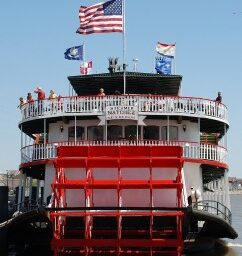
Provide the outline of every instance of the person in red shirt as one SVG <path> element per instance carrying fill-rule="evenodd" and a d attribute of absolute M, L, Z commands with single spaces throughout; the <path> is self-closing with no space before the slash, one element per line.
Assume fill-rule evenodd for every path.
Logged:
<path fill-rule="evenodd" d="M 45 98 L 45 93 L 41 87 L 37 87 L 35 91 L 33 92 L 37 93 L 37 99 L 40 100 L 44 100 Z"/>
<path fill-rule="evenodd" d="M 34 109 L 34 100 L 31 93 L 29 92 L 27 95 L 28 110 L 28 112 L 30 116 L 33 115 L 35 110 Z"/>
<path fill-rule="evenodd" d="M 42 114 L 43 110 L 43 101 L 45 98 L 45 93 L 42 88 L 38 86 L 34 92 L 37 94 L 38 104 L 38 113 L 39 115 Z"/>
<path fill-rule="evenodd" d="M 27 103 L 33 104 L 34 102 L 34 100 L 31 93 L 29 92 L 27 95 Z"/>
<path fill-rule="evenodd" d="M 99 90 L 98 96 L 105 96 L 104 90 L 105 89 L 101 88 Z"/>

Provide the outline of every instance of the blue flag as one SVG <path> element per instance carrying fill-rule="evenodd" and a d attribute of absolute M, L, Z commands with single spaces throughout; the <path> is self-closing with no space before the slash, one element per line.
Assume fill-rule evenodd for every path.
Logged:
<path fill-rule="evenodd" d="M 172 58 L 167 57 L 164 57 L 160 58 L 156 58 L 156 64 L 155 68 L 157 72 L 157 73 L 166 75 L 170 75 L 171 73 L 171 67 Z"/>
<path fill-rule="evenodd" d="M 82 62 L 83 58 L 83 45 L 79 46 L 77 46 L 66 49 L 66 52 L 64 54 L 65 59 L 72 60 L 81 60 Z"/>

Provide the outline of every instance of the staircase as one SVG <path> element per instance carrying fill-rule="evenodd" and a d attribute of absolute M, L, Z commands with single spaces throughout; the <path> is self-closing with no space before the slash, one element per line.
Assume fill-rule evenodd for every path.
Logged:
<path fill-rule="evenodd" d="M 182 147 L 166 146 L 63 146 L 58 148 L 58 155 L 54 163 L 56 171 L 55 179 L 52 185 L 53 195 L 53 203 L 50 218 L 53 224 L 54 232 L 52 242 L 52 249 L 55 255 L 83 255 L 87 256 L 102 255 L 153 255 L 173 255 L 180 256 L 183 248 L 183 226 L 184 214 L 182 210 L 182 193 L 183 185 L 181 179 L 181 173 L 183 164 Z M 175 173 L 174 179 L 166 178 L 170 172 Z M 79 205 L 73 205 L 73 201 L 81 199 Z M 168 200 L 169 205 L 161 205 Z M 141 177 L 139 173 L 143 173 Z"/>

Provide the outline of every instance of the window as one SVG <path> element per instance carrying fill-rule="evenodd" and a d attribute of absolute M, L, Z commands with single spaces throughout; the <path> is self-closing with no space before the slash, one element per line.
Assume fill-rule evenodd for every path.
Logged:
<path fill-rule="evenodd" d="M 137 126 L 135 125 L 128 125 L 130 126 L 126 126 L 125 129 L 125 138 L 128 139 L 136 139 L 137 135 Z M 138 134 L 140 134 L 140 127 L 138 127 Z"/>
<path fill-rule="evenodd" d="M 76 128 L 76 136 L 77 140 L 83 140 L 85 139 L 84 134 L 84 127 L 78 126 Z M 75 126 L 71 126 L 73 127 L 69 127 L 68 130 L 68 140 L 73 141 L 71 140 L 75 140 Z"/>
<path fill-rule="evenodd" d="M 107 130 L 108 136 L 107 135 L 108 139 L 109 140 L 116 140 L 122 138 L 122 126 L 112 125 L 113 126 L 108 126 Z"/>
<path fill-rule="evenodd" d="M 146 139 L 150 139 L 159 140 L 159 126 L 144 126 L 143 134 L 143 138 Z"/>
<path fill-rule="evenodd" d="M 178 140 L 178 127 L 176 126 L 169 126 L 169 140 Z M 162 140 L 166 140 L 168 139 L 167 134 L 167 126 L 163 126 L 162 129 Z"/>
<path fill-rule="evenodd" d="M 103 140 L 103 127 L 101 126 L 89 126 L 87 129 L 87 134 L 88 140 Z"/>

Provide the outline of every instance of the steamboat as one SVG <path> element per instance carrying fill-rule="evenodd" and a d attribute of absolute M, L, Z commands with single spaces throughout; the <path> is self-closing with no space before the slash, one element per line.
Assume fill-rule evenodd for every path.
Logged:
<path fill-rule="evenodd" d="M 21 176 L 18 197 L 18 214 L 0 225 L 2 247 L 12 248 L 19 253 L 24 252 L 34 256 L 38 252 L 47 255 L 179 255 L 189 249 L 190 241 L 198 241 L 202 238 L 236 238 L 237 234 L 231 225 L 230 203 L 228 189 L 227 134 L 229 126 L 226 106 L 222 103 L 214 100 L 195 97 L 185 97 L 181 95 L 181 87 L 182 75 L 165 75 L 125 71 L 126 81 L 126 91 L 123 95 L 124 71 L 73 76 L 67 77 L 73 89 L 74 95 L 52 99 L 37 100 L 26 104 L 21 110 L 21 119 L 19 123 L 21 134 L 21 159 L 20 168 Z M 191 199 L 192 195 L 191 186 L 200 198 Z M 104 89 L 106 95 L 96 95 L 100 88 Z"/>

